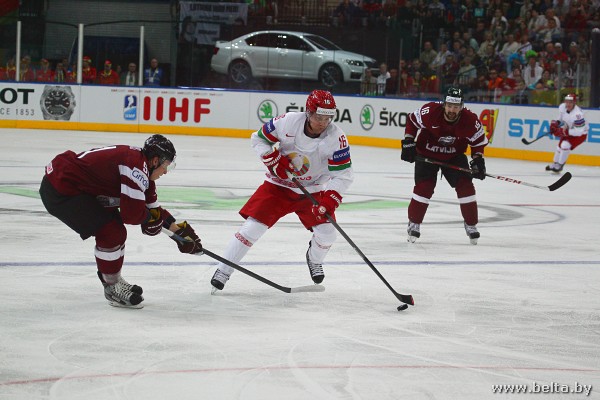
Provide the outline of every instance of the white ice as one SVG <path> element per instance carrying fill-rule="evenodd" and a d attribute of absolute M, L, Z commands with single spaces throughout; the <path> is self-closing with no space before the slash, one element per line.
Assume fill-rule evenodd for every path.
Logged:
<path fill-rule="evenodd" d="M 110 144 L 142 145 L 147 135 L 136 134 L 2 129 L 0 135 L 0 399 L 147 399 L 240 399 L 244 400 L 297 399 L 472 399 L 529 398 L 534 395 L 493 394 L 493 385 L 524 385 L 525 389 L 549 392 L 548 399 L 600 398 L 600 255 L 598 249 L 600 217 L 600 168 L 566 164 L 574 178 L 558 191 L 551 192 L 490 178 L 476 183 L 480 214 L 480 244 L 472 246 L 464 232 L 455 193 L 444 180 L 439 182 L 416 244 L 406 243 L 406 207 L 413 190 L 413 166 L 401 161 L 398 150 L 353 146 L 352 153 L 356 179 L 337 214 L 340 226 L 397 292 L 414 295 L 415 306 L 398 313 L 400 302 L 340 234 L 325 262 L 325 292 L 286 294 L 237 271 L 220 294 L 210 295 L 210 281 L 215 263 L 211 258 L 179 254 L 174 243 L 165 236 L 145 237 L 136 226 L 129 226 L 123 277 L 144 287 L 145 307 L 140 310 L 113 308 L 106 301 L 96 274 L 92 239 L 84 241 L 56 219 L 46 213 L 36 193 L 46 163 L 65 149 L 79 151 Z M 178 219 L 190 221 L 208 249 L 220 255 L 240 224 L 239 207 L 263 180 L 264 168 L 250 148 L 249 140 L 170 135 L 178 151 L 176 170 L 158 180 L 159 196 Z M 294 216 L 287 216 L 257 242 L 241 265 L 279 284 L 292 287 L 312 284 L 304 259 L 310 235 Z M 543 170 L 546 163 L 487 158 L 487 172 L 545 186 L 559 177 Z M 561 391 L 583 391 L 583 385 L 593 386 L 589 395 Z"/>

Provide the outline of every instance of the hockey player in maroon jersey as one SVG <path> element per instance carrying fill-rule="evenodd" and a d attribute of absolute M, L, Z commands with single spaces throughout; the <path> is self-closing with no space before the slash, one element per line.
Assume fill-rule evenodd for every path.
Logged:
<path fill-rule="evenodd" d="M 140 225 L 143 233 L 150 236 L 159 235 L 163 226 L 190 240 L 185 243 L 176 242 L 182 253 L 202 253 L 201 241 L 192 228 L 186 221 L 177 224 L 174 217 L 158 203 L 155 181 L 175 167 L 176 152 L 171 141 L 161 135 L 153 135 L 146 140 L 143 149 L 122 144 L 92 149 L 78 154 L 70 150 L 56 156 L 47 166 L 40 188 L 41 199 L 48 212 L 60 220 L 80 235 L 83 240 L 95 235 L 95 255 L 99 278 L 103 284 L 105 297 L 112 306 L 135 308 L 143 308 L 142 287 L 128 283 L 121 276 L 127 232 L 124 224 Z"/>
<path fill-rule="evenodd" d="M 461 89 L 450 87 L 442 102 L 433 102 L 427 103 L 409 115 L 402 144 L 401 159 L 411 163 L 415 162 L 414 180 L 415 184 L 411 201 L 408 208 L 408 241 L 414 243 L 420 236 L 420 228 L 436 186 L 437 174 L 440 169 L 447 182 L 455 189 L 458 198 L 466 232 L 472 244 L 476 244 L 480 234 L 477 229 L 478 213 L 475 188 L 471 178 L 484 179 L 486 171 L 483 153 L 488 141 L 477 115 L 464 107 L 463 93 Z M 471 169 L 472 175 L 454 169 L 424 162 L 423 158 L 439 161 L 459 167 Z M 472 159 L 470 164 L 465 153 L 470 146 Z"/>

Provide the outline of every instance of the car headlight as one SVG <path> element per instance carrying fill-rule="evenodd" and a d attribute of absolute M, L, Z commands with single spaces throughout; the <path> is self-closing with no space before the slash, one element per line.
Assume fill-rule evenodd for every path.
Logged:
<path fill-rule="evenodd" d="M 347 59 L 343 61 L 351 66 L 362 67 L 366 65 L 362 62 L 364 61 L 358 60 Z"/>

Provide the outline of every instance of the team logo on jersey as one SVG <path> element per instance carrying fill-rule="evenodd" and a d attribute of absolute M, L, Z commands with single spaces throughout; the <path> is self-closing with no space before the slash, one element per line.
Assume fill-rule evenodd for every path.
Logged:
<path fill-rule="evenodd" d="M 368 130 L 369 130 L 374 126 L 375 122 L 375 111 L 373 107 L 369 105 L 365 105 L 361 110 L 360 115 L 360 123 L 363 129 Z"/>
<path fill-rule="evenodd" d="M 307 173 L 310 167 L 310 160 L 305 156 L 294 152 L 291 153 L 286 156 L 291 160 L 291 162 L 294 168 L 297 172 L 297 175 L 303 176 Z"/>
<path fill-rule="evenodd" d="M 258 107 L 257 112 L 258 117 L 261 122 L 265 123 L 278 115 L 278 111 L 277 106 L 275 102 L 271 100 L 265 100 L 260 103 Z"/>
<path fill-rule="evenodd" d="M 442 146 L 450 146 L 454 144 L 456 138 L 452 136 L 443 136 L 445 137 L 441 137 L 438 139 L 438 143 Z"/>
<path fill-rule="evenodd" d="M 123 112 L 123 116 L 125 120 L 137 120 L 137 95 L 126 95 L 124 98 Z"/>

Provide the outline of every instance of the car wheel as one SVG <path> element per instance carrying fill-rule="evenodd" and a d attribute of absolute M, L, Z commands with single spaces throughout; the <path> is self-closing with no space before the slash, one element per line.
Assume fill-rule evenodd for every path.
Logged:
<path fill-rule="evenodd" d="M 341 69 L 337 65 L 333 64 L 327 64 L 320 68 L 319 75 L 319 81 L 327 87 L 332 87 L 343 82 L 343 75 Z"/>
<path fill-rule="evenodd" d="M 252 72 L 249 64 L 244 61 L 240 60 L 236 60 L 231 63 L 229 67 L 229 76 L 232 81 L 238 84 L 245 84 L 251 81 L 252 77 Z"/>

